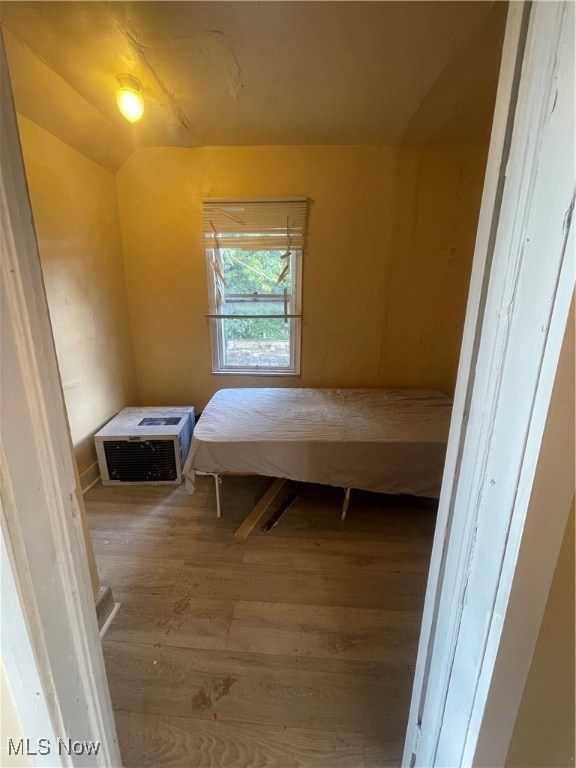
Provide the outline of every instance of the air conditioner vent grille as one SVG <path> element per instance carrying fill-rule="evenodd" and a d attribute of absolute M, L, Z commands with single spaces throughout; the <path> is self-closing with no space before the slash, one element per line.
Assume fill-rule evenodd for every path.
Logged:
<path fill-rule="evenodd" d="M 195 421 L 194 407 L 189 406 L 129 407 L 123 409 L 93 436 L 103 485 L 128 484 L 179 484 L 182 480 L 182 468 L 190 447 Z"/>
<path fill-rule="evenodd" d="M 170 481 L 176 480 L 178 473 L 174 448 L 174 442 L 170 440 L 158 440 L 149 439 L 136 442 L 121 440 L 116 441 L 104 440 L 103 444 L 110 480 L 123 482 Z"/>

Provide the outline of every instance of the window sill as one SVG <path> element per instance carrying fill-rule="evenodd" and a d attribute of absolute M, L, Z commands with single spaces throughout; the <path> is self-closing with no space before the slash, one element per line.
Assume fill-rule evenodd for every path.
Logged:
<path fill-rule="evenodd" d="M 241 369 L 235 370 L 213 370 L 211 375 L 252 376 L 281 377 L 300 377 L 300 371 L 285 371 L 263 370 Z"/>

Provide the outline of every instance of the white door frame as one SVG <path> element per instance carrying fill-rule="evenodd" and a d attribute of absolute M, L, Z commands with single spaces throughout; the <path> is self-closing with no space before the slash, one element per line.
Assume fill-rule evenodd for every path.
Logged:
<path fill-rule="evenodd" d="M 403 764 L 409 766 L 504 765 L 574 490 L 574 421 L 564 404 L 574 399 L 563 371 L 564 413 L 559 417 L 550 404 L 574 286 L 574 228 L 571 221 L 574 202 L 574 120 L 573 3 L 515 3 L 510 5 L 492 139 L 488 161 L 443 486 L 440 502 Z M 530 503 L 542 491 L 535 482 L 537 471 L 547 472 L 547 490 L 554 489 L 554 513 L 544 518 L 541 507 L 528 517 Z M 552 462 L 541 452 L 547 417 L 556 450 Z M 527 564 L 537 551 L 538 577 Z"/>
<path fill-rule="evenodd" d="M 3 43 L 0 35 L 1 108 L 0 145 L 1 384 L 0 397 L 0 491 L 2 555 L 2 660 L 25 736 L 31 741 L 20 749 L 36 753 L 28 758 L 33 765 L 62 766 L 98 766 L 110 768 L 121 766 L 101 647 L 83 531 L 77 478 L 21 152 Z M 7 754 L 9 734 L 2 733 L 2 764 L 14 764 Z M 88 754 L 82 742 L 100 743 L 96 753 Z"/>

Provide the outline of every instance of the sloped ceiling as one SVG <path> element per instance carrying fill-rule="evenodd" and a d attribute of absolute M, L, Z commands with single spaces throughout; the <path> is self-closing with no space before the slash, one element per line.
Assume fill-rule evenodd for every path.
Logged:
<path fill-rule="evenodd" d="M 17 110 L 98 162 L 114 171 L 139 146 L 278 145 L 293 144 L 389 144 L 463 140 L 487 135 L 490 125 L 506 12 L 505 2 L 454 2 L 4 2 L 0 8 Z M 146 116 L 133 126 L 120 117 L 115 104 L 116 74 L 131 73 L 143 83 Z"/>

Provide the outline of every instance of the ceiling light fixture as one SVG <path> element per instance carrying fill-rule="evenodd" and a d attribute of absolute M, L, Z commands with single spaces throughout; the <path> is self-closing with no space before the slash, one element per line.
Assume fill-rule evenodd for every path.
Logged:
<path fill-rule="evenodd" d="M 140 82 L 134 77 L 130 75 L 117 75 L 119 86 L 116 92 L 116 98 L 118 107 L 123 116 L 131 123 L 135 123 L 142 117 L 144 109 L 144 104 L 142 96 L 140 92 L 141 88 Z"/>

